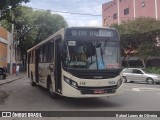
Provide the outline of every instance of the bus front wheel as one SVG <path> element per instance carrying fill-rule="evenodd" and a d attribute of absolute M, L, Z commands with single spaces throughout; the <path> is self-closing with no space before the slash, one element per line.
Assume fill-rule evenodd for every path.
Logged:
<path fill-rule="evenodd" d="M 58 98 L 58 94 L 55 93 L 53 89 L 53 86 L 51 81 L 49 81 L 48 84 L 48 91 L 51 97 L 55 99 Z"/>

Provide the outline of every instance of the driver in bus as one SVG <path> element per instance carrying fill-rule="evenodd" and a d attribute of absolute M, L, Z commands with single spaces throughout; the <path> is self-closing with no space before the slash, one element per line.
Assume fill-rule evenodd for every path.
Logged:
<path fill-rule="evenodd" d="M 75 48 L 76 53 L 76 57 L 78 61 L 87 61 L 87 56 L 84 50 L 84 46 L 80 46 L 77 48 Z"/>

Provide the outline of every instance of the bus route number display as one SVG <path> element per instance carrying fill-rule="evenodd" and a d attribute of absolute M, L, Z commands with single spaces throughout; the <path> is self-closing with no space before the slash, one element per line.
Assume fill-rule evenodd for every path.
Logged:
<path fill-rule="evenodd" d="M 71 36 L 77 36 L 81 37 L 79 36 L 84 37 L 88 37 L 86 36 L 91 37 L 113 37 L 113 31 L 105 30 L 71 30 Z"/>

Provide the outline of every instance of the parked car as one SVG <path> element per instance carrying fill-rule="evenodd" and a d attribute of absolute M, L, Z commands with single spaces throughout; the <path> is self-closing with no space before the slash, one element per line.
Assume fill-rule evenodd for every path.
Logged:
<path fill-rule="evenodd" d="M 145 69 L 141 68 L 127 68 L 123 70 L 122 73 L 122 77 L 124 82 L 145 82 L 149 84 L 160 83 L 160 75 L 158 74 L 148 73 Z"/>
<path fill-rule="evenodd" d="M 0 67 L 0 79 L 5 79 L 7 75 L 6 70 L 6 68 L 4 68 Z"/>

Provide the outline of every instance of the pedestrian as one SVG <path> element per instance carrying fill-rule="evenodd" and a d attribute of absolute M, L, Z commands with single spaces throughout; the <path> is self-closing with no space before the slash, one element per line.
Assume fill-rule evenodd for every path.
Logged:
<path fill-rule="evenodd" d="M 19 66 L 18 64 L 16 67 L 16 76 L 18 76 L 20 67 Z"/>

